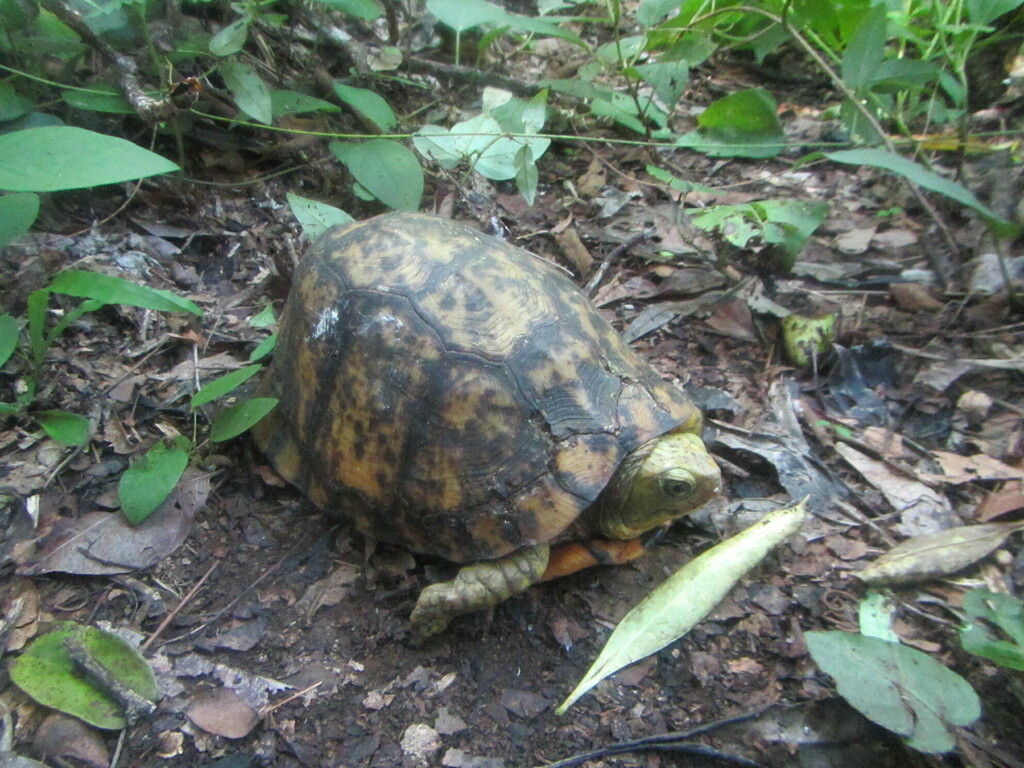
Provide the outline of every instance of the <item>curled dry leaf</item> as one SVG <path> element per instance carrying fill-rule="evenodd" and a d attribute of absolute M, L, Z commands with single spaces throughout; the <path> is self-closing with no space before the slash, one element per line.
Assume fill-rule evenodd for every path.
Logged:
<path fill-rule="evenodd" d="M 911 584 L 954 573 L 976 562 L 998 548 L 1011 533 L 1024 528 L 1024 523 L 1008 524 L 987 524 L 958 527 L 912 537 L 881 556 L 856 575 L 869 586 Z"/>
<path fill-rule="evenodd" d="M 636 605 L 623 619 L 609 638 L 597 659 L 575 689 L 555 712 L 561 715 L 581 696 L 602 680 L 623 667 L 654 653 L 683 636 L 714 609 L 740 579 L 750 570 L 762 561 L 769 551 L 799 529 L 807 517 L 805 500 L 793 506 L 768 513 L 758 522 L 692 560 Z"/>

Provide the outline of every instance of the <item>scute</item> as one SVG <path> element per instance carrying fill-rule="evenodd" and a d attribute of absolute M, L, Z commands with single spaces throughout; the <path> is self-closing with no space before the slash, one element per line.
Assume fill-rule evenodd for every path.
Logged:
<path fill-rule="evenodd" d="M 623 458 L 647 440 L 676 429 L 699 431 L 699 414 L 680 392 L 662 381 L 620 338 L 586 298 L 560 271 L 532 254 L 454 222 L 427 215 L 396 213 L 330 230 L 312 246 L 297 269 L 272 364 L 260 388 L 282 402 L 253 432 L 282 474 L 321 507 L 347 515 L 366 534 L 458 562 L 500 557 L 524 546 L 550 541 L 561 535 L 598 496 Z"/>

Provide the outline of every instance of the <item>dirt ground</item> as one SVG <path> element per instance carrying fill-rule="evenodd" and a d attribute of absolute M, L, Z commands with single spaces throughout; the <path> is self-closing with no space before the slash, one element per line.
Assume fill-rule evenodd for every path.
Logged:
<path fill-rule="evenodd" d="M 959 756 L 921 756 L 847 707 L 807 654 L 805 631 L 855 628 L 864 586 L 852 575 L 897 539 L 924 528 L 819 428 L 825 414 L 854 430 L 861 455 L 886 456 L 885 441 L 901 437 L 909 446 L 891 460 L 910 473 L 939 471 L 935 451 L 957 452 L 1019 467 L 1024 399 L 1019 369 L 969 364 L 979 359 L 1019 360 L 1023 325 L 1000 294 L 963 293 L 974 267 L 946 261 L 929 220 L 892 178 L 863 169 L 818 165 L 794 171 L 785 160 L 725 163 L 681 152 L 669 158 L 678 175 L 720 188 L 717 203 L 776 197 L 823 200 L 834 207 L 791 275 L 772 274 L 759 254 L 718 249 L 716 270 L 694 249 L 672 264 L 657 257 L 695 239 L 672 200 L 642 177 L 644 157 L 596 144 L 585 151 L 556 146 L 542 171 L 542 194 L 532 207 L 508 189 L 495 194 L 495 208 L 523 246 L 564 264 L 564 251 L 552 234 L 567 217 L 597 259 L 628 236 L 649 228 L 655 232 L 614 264 L 596 302 L 622 331 L 647 307 L 698 295 L 683 268 L 724 272 L 745 288 L 655 327 L 631 343 L 664 377 L 686 388 L 708 413 L 707 442 L 724 467 L 726 490 L 722 502 L 671 529 L 641 560 L 616 568 L 598 568 L 530 589 L 487 614 L 464 617 L 438 637 L 418 644 L 409 633 L 408 615 L 419 589 L 450 570 L 446 564 L 370 543 L 284 486 L 246 437 L 204 446 L 183 490 L 164 511 L 166 530 L 144 546 L 175 546 L 126 580 L 73 567 L 44 573 L 34 566 L 58 549 L 74 549 L 86 514 L 113 515 L 118 477 L 132 458 L 163 436 L 193 433 L 188 400 L 196 382 L 241 366 L 266 332 L 247 323 L 268 301 L 282 299 L 291 265 L 304 246 L 283 198 L 302 184 L 264 181 L 242 194 L 148 182 L 129 213 L 88 230 L 122 201 L 112 193 L 66 194 L 48 203 L 39 234 L 3 252 L 4 307 L 23 314 L 25 296 L 68 265 L 121 273 L 191 297 L 206 310 L 201 321 L 113 307 L 88 316 L 68 330 L 52 353 L 41 400 L 93 418 L 96 438 L 88 450 L 67 452 L 26 423 L 8 422 L 0 434 L 6 488 L 3 598 L 26 600 L 7 650 L 13 654 L 54 621 L 73 620 L 158 637 L 147 650 L 164 694 L 156 710 L 119 736 L 61 721 L 7 684 L 1 700 L 15 715 L 14 746 L 20 753 L 57 755 L 52 764 L 129 766 L 323 766 L 501 768 L 541 765 L 619 742 L 691 729 L 750 712 L 760 716 L 713 730 L 700 743 L 769 766 L 1014 766 L 1024 760 L 1019 708 L 1008 673 L 958 650 L 955 616 L 941 607 L 958 593 L 948 581 L 897 591 L 902 638 L 964 675 L 984 698 L 983 720 L 958 736 Z M 784 503 L 800 487 L 811 493 L 812 523 L 755 569 L 689 636 L 602 683 L 561 717 L 554 713 L 626 611 L 677 568 L 754 519 L 760 498 Z M 795 310 L 834 310 L 842 315 L 838 344 L 863 356 L 880 342 L 888 379 L 865 387 L 886 403 L 882 420 L 859 419 L 844 375 L 795 370 L 782 359 L 777 323 L 761 299 Z M 1020 494 L 1018 474 L 931 486 L 947 503 L 943 523 L 1000 519 Z M 994 158 L 971 168 L 970 186 L 997 206 L 1020 199 L 1020 169 Z M 1020 539 L 1011 539 L 1000 552 L 966 573 L 963 583 L 1022 586 Z M 723 765 L 714 756 L 662 751 L 598 758 L 593 766 Z M 597 201 L 563 198 L 562 179 L 583 190 L 597 178 L 630 198 L 611 216 L 600 218 Z M 956 235 L 974 255 L 985 251 L 979 226 L 943 209 Z M 957 277 L 948 291 L 914 282 L 915 271 L 947 268 Z M 304 181 L 312 186 L 337 169 L 313 167 Z M 969 392 L 989 403 L 981 411 L 964 403 Z M 451 201 L 452 190 L 439 182 L 438 199 Z"/>

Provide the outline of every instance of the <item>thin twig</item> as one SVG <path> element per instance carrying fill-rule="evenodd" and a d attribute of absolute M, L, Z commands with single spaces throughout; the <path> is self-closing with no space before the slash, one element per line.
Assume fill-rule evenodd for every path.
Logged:
<path fill-rule="evenodd" d="M 216 560 L 193 587 L 178 604 L 165 618 L 149 637 L 140 647 L 140 652 L 145 653 L 182 609 L 188 604 L 205 582 L 212 574 L 222 561 Z"/>
<path fill-rule="evenodd" d="M 634 234 L 606 254 L 598 268 L 587 283 L 584 289 L 586 295 L 592 297 L 613 262 L 638 243 L 653 236 L 656 230 L 648 229 Z"/>

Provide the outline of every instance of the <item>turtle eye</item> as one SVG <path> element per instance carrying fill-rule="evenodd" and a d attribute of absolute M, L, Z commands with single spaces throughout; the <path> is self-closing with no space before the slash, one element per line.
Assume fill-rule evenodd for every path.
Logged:
<path fill-rule="evenodd" d="M 693 495 L 696 490 L 696 485 L 690 473 L 678 470 L 668 470 L 660 475 L 658 479 L 659 484 L 663 492 L 668 496 L 675 499 L 687 498 Z"/>

